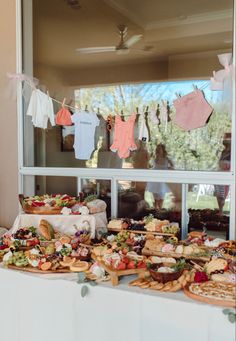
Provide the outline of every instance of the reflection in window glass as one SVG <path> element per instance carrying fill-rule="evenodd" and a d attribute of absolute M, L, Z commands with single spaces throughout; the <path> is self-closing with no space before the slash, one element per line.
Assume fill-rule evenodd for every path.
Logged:
<path fill-rule="evenodd" d="M 96 195 L 97 198 L 102 200 L 106 202 L 107 206 L 107 217 L 110 218 L 111 216 L 111 181 L 109 180 L 86 179 L 85 179 L 82 179 L 81 186 L 81 190 L 83 193 L 85 198 L 90 195 Z"/>
<path fill-rule="evenodd" d="M 52 127 L 45 131 L 35 128 L 34 133 L 35 146 L 34 157 L 36 166 L 59 167 L 100 168 L 169 169 L 226 171 L 230 170 L 231 136 L 231 117 L 218 92 L 214 92 L 209 89 L 209 81 L 193 80 L 187 81 L 135 84 L 87 88 L 83 88 L 75 91 L 75 102 L 83 111 L 86 105 L 90 111 L 96 112 L 101 124 L 96 129 L 94 138 L 95 148 L 89 160 L 81 160 L 75 159 L 73 146 L 74 142 L 74 126 L 68 127 Z M 205 126 L 189 131 L 185 131 L 174 123 L 175 111 L 173 104 L 177 92 L 183 95 L 193 92 L 192 83 L 203 89 L 206 98 L 214 109 Z M 133 112 L 137 112 L 134 130 L 134 139 L 138 149 L 130 153 L 129 157 L 123 159 L 118 156 L 117 152 L 111 152 L 110 147 L 114 140 L 114 133 L 115 115 L 120 114 L 126 122 Z M 164 102 L 168 107 L 166 121 L 162 115 Z M 25 156 L 33 152 L 25 142 Z M 142 128 L 144 120 L 148 133 L 147 137 Z M 60 108 L 55 106 L 55 111 Z M 110 114 L 111 120 L 107 121 Z"/>
<path fill-rule="evenodd" d="M 196 185 L 189 185 L 187 197 L 187 204 L 189 215 L 189 230 L 201 230 L 204 228 L 209 230 L 209 234 L 217 235 L 224 238 L 228 236 L 229 230 L 230 199 L 230 187 L 227 185 L 215 185 L 200 184 Z"/>
<path fill-rule="evenodd" d="M 26 196 L 33 195 L 56 194 L 67 194 L 73 196 L 77 196 L 77 178 L 75 177 L 71 177 L 49 176 L 35 176 L 35 177 L 32 183 L 33 176 L 25 176 L 24 179 L 24 195 Z M 32 186 L 33 182 L 34 184 L 34 189 Z"/>
<path fill-rule="evenodd" d="M 181 202 L 182 196 L 180 184 L 149 182 L 118 181 L 118 217 L 140 219 L 152 213 L 157 219 L 166 219 L 172 222 L 176 222 L 181 223 Z"/>

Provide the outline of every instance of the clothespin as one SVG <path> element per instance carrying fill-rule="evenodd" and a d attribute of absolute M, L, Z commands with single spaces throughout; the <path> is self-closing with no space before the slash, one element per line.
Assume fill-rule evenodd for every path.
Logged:
<path fill-rule="evenodd" d="M 179 95 L 176 91 L 175 94 L 178 99 L 179 98 L 181 97 L 180 94 Z"/>
<path fill-rule="evenodd" d="M 136 112 L 138 116 L 139 113 L 139 109 L 140 108 L 136 107 Z"/>
<path fill-rule="evenodd" d="M 149 106 L 146 107 L 146 112 L 148 112 L 149 108 Z"/>
<path fill-rule="evenodd" d="M 192 85 L 194 91 L 198 90 L 197 86 L 193 84 Z"/>
<path fill-rule="evenodd" d="M 98 116 L 100 113 L 100 108 L 98 106 L 97 111 Z"/>
<path fill-rule="evenodd" d="M 66 98 L 64 98 L 62 104 L 63 109 L 64 108 L 66 100 Z"/>
<path fill-rule="evenodd" d="M 46 92 L 48 97 L 50 97 L 48 89 L 47 92 Z"/>
<path fill-rule="evenodd" d="M 88 105 L 85 105 L 85 111 L 88 111 Z"/>

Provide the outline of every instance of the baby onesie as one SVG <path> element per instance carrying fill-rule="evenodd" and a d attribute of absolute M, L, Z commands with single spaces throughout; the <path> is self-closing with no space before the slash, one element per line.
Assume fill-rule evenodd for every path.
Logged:
<path fill-rule="evenodd" d="M 40 128 L 46 129 L 47 128 L 48 120 L 49 119 L 52 126 L 55 126 L 54 112 L 52 99 L 49 96 L 38 89 L 36 89 L 32 91 L 32 92 L 29 104 L 26 115 L 28 116 L 32 116 L 32 121 L 34 126 Z"/>
<path fill-rule="evenodd" d="M 150 141 L 149 140 L 149 134 L 148 129 L 146 124 L 145 115 L 146 114 L 141 114 L 140 117 L 139 135 L 139 140 L 146 142 Z"/>
<path fill-rule="evenodd" d="M 121 158 L 125 158 L 129 157 L 130 153 L 130 151 L 136 150 L 138 148 L 137 147 L 134 140 L 134 126 L 136 117 L 135 113 L 131 115 L 127 121 L 122 121 L 121 117 L 117 114 L 115 118 L 114 137 L 114 141 L 112 145 L 110 147 L 111 151 L 115 152 L 118 151 L 118 156 Z"/>
<path fill-rule="evenodd" d="M 175 100 L 173 103 L 176 110 L 176 114 L 174 120 L 177 125 L 187 131 L 198 128 L 202 127 L 205 125 L 208 118 L 211 114 L 213 109 L 206 100 L 204 96 L 202 91 L 196 90 L 188 94 Z"/>
<path fill-rule="evenodd" d="M 80 111 L 75 113 L 72 117 L 72 121 L 75 125 L 75 139 L 74 141 L 75 159 L 86 160 L 90 159 L 92 153 L 95 147 L 94 144 L 94 138 L 96 126 L 98 126 L 100 122 L 96 114 L 96 113 L 84 111 Z"/>

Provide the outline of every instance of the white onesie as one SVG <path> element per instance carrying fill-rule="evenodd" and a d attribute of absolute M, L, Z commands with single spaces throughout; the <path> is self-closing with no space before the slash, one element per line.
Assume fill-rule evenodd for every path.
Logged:
<path fill-rule="evenodd" d="M 52 126 L 55 126 L 54 112 L 52 99 L 49 96 L 38 89 L 36 89 L 32 91 L 32 92 L 29 104 L 26 115 L 28 116 L 32 116 L 32 121 L 34 126 L 40 128 L 46 129 L 47 128 L 48 120 L 49 119 Z"/>
<path fill-rule="evenodd" d="M 139 124 L 140 122 L 139 131 L 139 140 L 146 142 L 150 141 L 149 140 L 149 134 L 148 129 L 146 124 L 145 115 L 146 114 L 141 114 L 139 120 L 140 120 Z"/>
<path fill-rule="evenodd" d="M 86 160 L 90 159 L 92 153 L 95 147 L 94 144 L 94 140 L 95 130 L 96 126 L 98 126 L 100 122 L 96 114 L 96 113 L 84 111 L 80 111 L 75 113 L 72 117 L 72 121 L 75 125 L 75 139 L 74 141 L 75 159 Z"/>

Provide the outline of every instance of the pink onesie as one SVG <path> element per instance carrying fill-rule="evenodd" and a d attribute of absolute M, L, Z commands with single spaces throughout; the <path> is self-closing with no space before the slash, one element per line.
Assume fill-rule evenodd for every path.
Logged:
<path fill-rule="evenodd" d="M 130 151 L 136 150 L 138 148 L 137 147 L 134 140 L 134 126 L 136 117 L 135 113 L 131 115 L 127 121 L 122 121 L 122 118 L 118 115 L 116 115 L 115 120 L 114 142 L 113 143 L 110 147 L 111 151 L 115 152 L 118 151 L 118 156 L 121 158 L 125 158 L 129 157 L 130 153 Z"/>
<path fill-rule="evenodd" d="M 187 131 L 194 129 L 199 128 L 204 126 L 213 109 L 206 100 L 202 91 L 197 90 L 175 100 L 173 103 L 176 110 L 176 114 L 174 120 L 177 125 Z"/>

